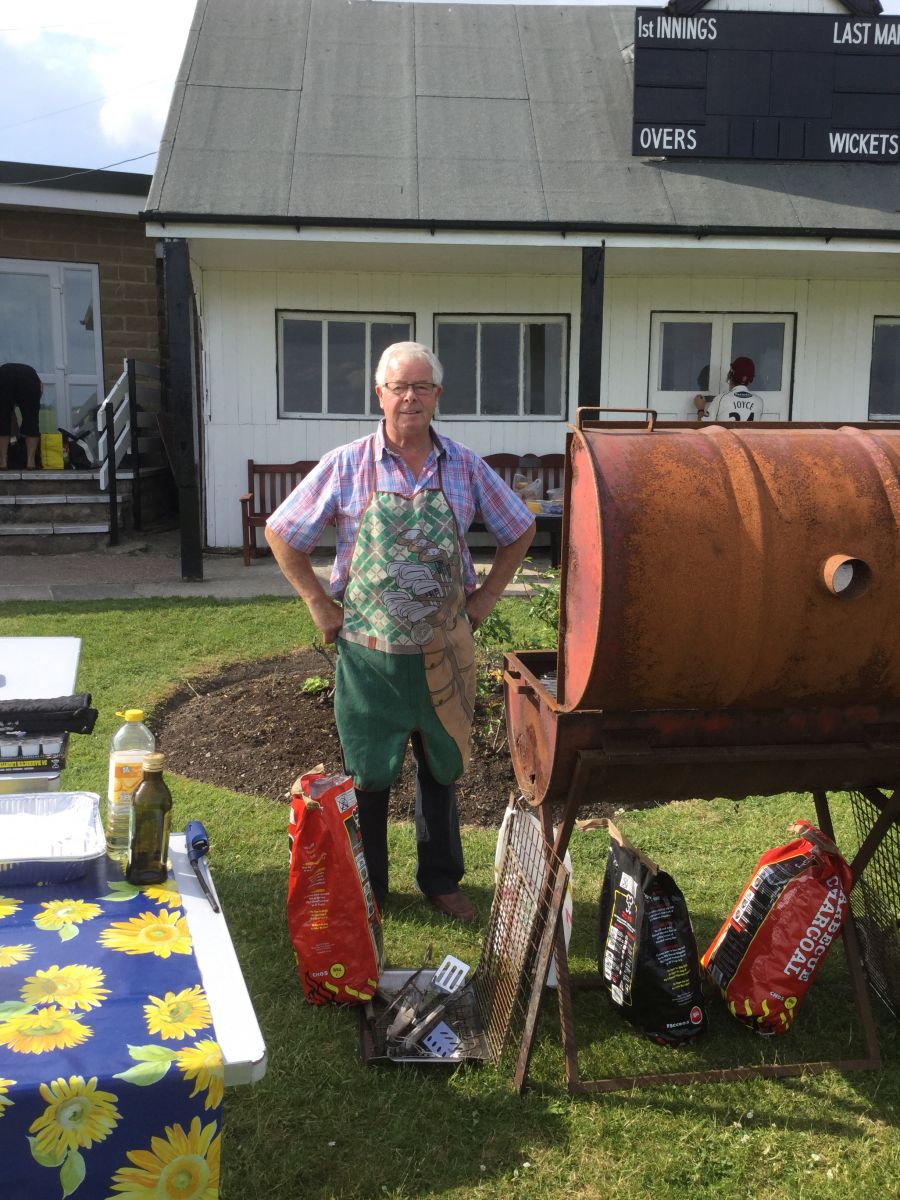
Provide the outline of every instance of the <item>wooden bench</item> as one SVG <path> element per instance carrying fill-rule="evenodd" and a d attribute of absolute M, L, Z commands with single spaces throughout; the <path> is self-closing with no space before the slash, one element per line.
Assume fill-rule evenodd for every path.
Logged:
<path fill-rule="evenodd" d="M 264 527 L 269 517 L 305 476 L 317 465 L 316 461 L 303 460 L 288 464 L 264 464 L 248 459 L 248 491 L 240 496 L 243 544 L 243 559 L 246 566 L 259 554 L 256 539 L 257 529 Z"/>
<path fill-rule="evenodd" d="M 542 455 L 528 454 L 521 456 L 509 453 L 485 454 L 484 459 L 512 488 L 514 476 L 518 474 L 532 480 L 541 477 L 544 495 L 552 488 L 562 488 L 564 479 L 565 455 L 561 453 L 550 453 Z"/>
<path fill-rule="evenodd" d="M 562 488 L 565 468 L 565 455 L 561 453 L 550 453 L 541 455 L 527 454 L 523 456 L 503 452 L 485 455 L 484 459 L 512 488 L 515 474 L 524 476 L 530 480 L 541 478 L 544 498 L 550 488 Z M 548 514 L 535 516 L 537 530 L 549 533 L 551 564 L 555 568 L 560 562 L 561 516 Z M 472 530 L 484 530 L 484 524 L 478 523 L 471 525 Z"/>

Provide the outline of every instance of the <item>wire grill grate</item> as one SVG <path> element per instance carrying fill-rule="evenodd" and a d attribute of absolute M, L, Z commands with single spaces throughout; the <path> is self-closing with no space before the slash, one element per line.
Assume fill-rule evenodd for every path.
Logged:
<path fill-rule="evenodd" d="M 404 1063 L 492 1061 L 499 1066 L 515 1054 L 519 1067 L 531 1053 L 543 980 L 537 978 L 539 970 L 546 972 L 569 878 L 565 866 L 546 844 L 540 823 L 520 797 L 509 811 L 493 900 L 478 965 L 471 982 L 449 1000 L 442 1016 L 460 1042 L 452 1053 L 437 1058 L 423 1042 L 407 1046 L 386 1036 L 404 992 L 405 1002 L 419 1003 L 435 972 L 423 968 L 418 972 L 388 970 L 382 973 L 376 1002 L 360 1010 L 361 1048 L 364 1060 Z M 410 989 L 420 992 L 418 1001 Z"/>
<path fill-rule="evenodd" d="M 851 894 L 851 903 L 865 970 L 871 988 L 895 1017 L 900 1017 L 900 827 L 895 822 L 888 830 L 858 879 Z M 854 791 L 850 795 L 857 837 L 861 845 L 879 815 L 878 807 L 864 794 Z"/>
<path fill-rule="evenodd" d="M 566 873 L 564 865 L 546 844 L 539 821 L 520 798 L 511 813 L 506 844 L 500 863 L 497 883 L 479 962 L 473 984 L 485 1033 L 493 1061 L 499 1064 L 507 1052 L 519 1052 L 524 1037 L 539 950 L 545 937 L 554 936 L 562 901 L 553 902 L 553 887 L 546 884 L 552 872 L 553 881 L 559 872 Z"/>

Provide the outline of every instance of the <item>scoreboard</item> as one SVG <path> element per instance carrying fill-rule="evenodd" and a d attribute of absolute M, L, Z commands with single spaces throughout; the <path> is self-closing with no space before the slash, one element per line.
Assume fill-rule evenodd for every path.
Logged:
<path fill-rule="evenodd" d="M 659 9 L 637 9 L 635 18 L 633 156 L 779 160 L 900 162 L 900 18 L 787 13 L 714 11 L 689 16 L 673 15 Z"/>

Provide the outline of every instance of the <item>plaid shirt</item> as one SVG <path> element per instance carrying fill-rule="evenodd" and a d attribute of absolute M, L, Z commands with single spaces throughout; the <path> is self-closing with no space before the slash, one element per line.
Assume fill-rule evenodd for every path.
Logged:
<path fill-rule="evenodd" d="M 474 452 L 447 437 L 431 431 L 434 446 L 417 481 L 401 458 L 385 446 L 383 420 L 374 433 L 327 453 L 267 521 L 268 527 L 296 550 L 309 554 L 317 545 L 327 525 L 336 525 L 336 557 L 330 580 L 332 593 L 341 598 L 346 586 L 356 535 L 373 490 L 410 495 L 425 489 L 443 489 L 463 536 L 477 515 L 501 546 L 510 544 L 525 533 L 534 520 L 533 514 L 492 468 Z M 469 548 L 461 539 L 463 583 L 467 595 L 478 586 Z"/>

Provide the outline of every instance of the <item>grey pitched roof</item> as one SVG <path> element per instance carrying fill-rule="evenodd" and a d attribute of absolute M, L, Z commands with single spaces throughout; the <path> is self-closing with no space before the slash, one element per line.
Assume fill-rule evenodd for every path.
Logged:
<path fill-rule="evenodd" d="M 165 130 L 145 215 L 150 218 L 236 221 L 461 224 L 664 230 L 830 231 L 869 236 L 900 232 L 900 165 L 639 159 L 631 156 L 632 69 L 623 53 L 633 40 L 633 7 L 461 6 L 378 3 L 356 0 L 199 0 Z"/>

